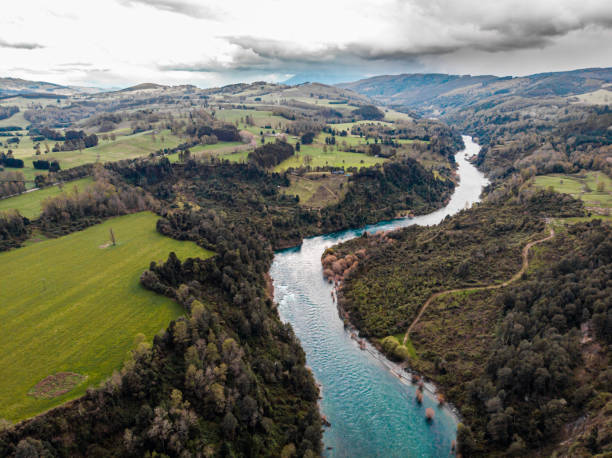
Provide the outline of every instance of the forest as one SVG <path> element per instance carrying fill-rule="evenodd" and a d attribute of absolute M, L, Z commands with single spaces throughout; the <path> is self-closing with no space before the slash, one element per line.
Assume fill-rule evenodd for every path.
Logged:
<path fill-rule="evenodd" d="M 223 160 L 189 158 L 173 165 L 166 157 L 150 157 L 59 171 L 56 175 L 94 173 L 94 184 L 82 191 L 46 199 L 40 217 L 30 222 L 16 213 L 5 214 L 0 222 L 4 250 L 17 247 L 36 231 L 54 238 L 98 223 L 109 217 L 148 209 L 162 216 L 157 228 L 160 233 L 179 240 L 191 240 L 217 254 L 208 260 L 188 259 L 181 263 L 173 253 L 165 263 L 152 263 L 140 278 L 143 286 L 175 300 L 184 307 L 186 316 L 173 321 L 164 332 L 156 336 L 151 345 L 141 341 L 122 368 L 100 388 L 92 389 L 83 397 L 0 432 L 0 453 L 4 455 L 101 456 L 143 456 L 157 453 L 174 456 L 202 453 L 207 456 L 318 456 L 321 451 L 321 420 L 317 405 L 318 389 L 305 365 L 305 357 L 290 327 L 281 323 L 264 280 L 273 256 L 273 248 L 298 243 L 303 237 L 390 215 L 405 207 L 419 213 L 441 206 L 453 188 L 453 181 L 440 181 L 413 159 L 372 170 L 367 169 L 354 173 L 346 199 L 320 213 L 302 209 L 296 200 L 278 191 L 289 184 L 287 173 L 277 174 L 267 169 L 277 154 L 293 153 L 293 146 L 282 142 L 266 144 L 256 150 L 256 159 L 240 165 Z"/>
<path fill-rule="evenodd" d="M 321 445 L 320 417 L 316 403 L 318 392 L 311 375 L 304 366 L 304 355 L 290 328 L 282 324 L 274 313 L 272 301 L 267 295 L 263 275 L 268 269 L 272 254 L 266 242 L 253 234 L 253 229 L 225 225 L 212 210 L 194 216 L 201 239 L 197 242 L 215 247 L 216 256 L 206 261 L 188 259 L 182 264 L 172 252 L 167 261 L 159 266 L 153 263 L 140 279 L 144 285 L 175 299 L 185 307 L 186 316 L 170 323 L 167 330 L 156 337 L 151 345 L 142 342 L 133 352 L 121 371 L 115 373 L 103 387 L 91 390 L 82 398 L 0 433 L 0 450 L 2 455 L 103 456 L 143 456 L 156 452 L 170 456 L 203 455 L 278 456 L 282 453 L 298 453 L 302 456 L 318 456 Z M 178 231 L 177 237 L 185 237 L 185 232 L 172 223 L 185 217 L 169 214 L 170 219 L 158 226 L 161 232 Z"/>
<path fill-rule="evenodd" d="M 612 313 L 610 298 L 612 259 L 612 232 L 609 226 L 598 221 L 560 228 L 554 244 L 544 244 L 536 251 L 529 270 L 506 288 L 478 291 L 479 286 L 500 283 L 519 271 L 521 249 L 530 240 L 542 239 L 546 226 L 542 218 L 579 216 L 584 212 L 582 202 L 546 190 L 509 198 L 505 204 L 486 202 L 459 213 L 433 228 L 412 227 L 394 232 L 362 237 L 329 249 L 322 259 L 328 277 L 341 281 L 338 299 L 339 308 L 364 336 L 371 338 L 394 360 L 406 360 L 411 368 L 429 378 L 441 387 L 446 399 L 457 406 L 463 418 L 458 435 L 458 450 L 465 456 L 485 456 L 497 451 L 519 456 L 529 450 L 549 448 L 566 423 L 574 420 L 587 409 L 596 414 L 604 405 L 612 387 L 606 365 Z M 598 423 L 592 423 L 584 437 L 575 437 L 573 446 L 582 453 L 595 453 L 610 443 L 608 436 L 597 437 Z M 444 296 L 433 302 L 410 334 L 409 341 L 414 350 L 405 349 L 401 342 L 425 300 L 435 292 L 459 288 L 464 291 Z M 585 339 L 593 339 L 596 357 L 580 348 Z M 400 345 L 389 336 L 399 336 Z"/>

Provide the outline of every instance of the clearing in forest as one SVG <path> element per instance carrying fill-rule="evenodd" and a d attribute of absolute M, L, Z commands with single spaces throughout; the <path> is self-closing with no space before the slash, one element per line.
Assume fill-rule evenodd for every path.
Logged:
<path fill-rule="evenodd" d="M 612 180 L 602 172 L 596 171 L 592 171 L 578 174 L 553 174 L 538 176 L 534 177 L 534 183 L 536 187 L 543 188 L 551 188 L 557 192 L 569 194 L 575 198 L 583 200 L 585 207 L 595 216 L 606 219 L 611 220 L 612 206 Z M 578 220 L 576 217 L 571 220 Z"/>

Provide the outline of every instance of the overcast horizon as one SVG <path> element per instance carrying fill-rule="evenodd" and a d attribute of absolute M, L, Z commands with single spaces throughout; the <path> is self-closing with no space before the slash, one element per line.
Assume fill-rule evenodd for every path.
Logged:
<path fill-rule="evenodd" d="M 439 0 L 324 1 L 296 2 L 269 0 L 258 3 L 228 0 L 219 6 L 210 1 L 182 0 L 117 0 L 81 2 L 70 0 L 57 0 L 50 9 L 43 0 L 27 0 L 6 5 L 0 23 L 0 76 L 64 84 L 106 88 L 123 87 L 145 82 L 164 84 L 192 84 L 203 87 L 261 80 L 275 82 L 308 80 L 333 83 L 384 74 L 415 73 L 489 74 L 501 76 L 521 76 L 535 73 L 612 66 L 612 2 L 601 0 L 572 1 L 522 0 L 491 2 Z"/>

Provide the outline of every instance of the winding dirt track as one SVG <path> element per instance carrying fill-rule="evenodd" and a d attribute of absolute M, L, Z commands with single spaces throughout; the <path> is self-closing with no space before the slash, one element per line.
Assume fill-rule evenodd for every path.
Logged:
<path fill-rule="evenodd" d="M 545 242 L 552 239 L 555 235 L 554 227 L 549 226 L 550 235 L 542 239 L 530 242 L 525 245 L 522 251 L 522 267 L 517 273 L 508 280 L 502 283 L 492 285 L 471 287 L 455 289 L 442 291 L 431 295 L 423 305 L 417 316 L 407 330 L 403 340 L 403 344 L 406 344 L 410 333 L 414 327 L 418 322 L 431 303 L 439 297 L 444 295 L 466 291 L 485 290 L 498 289 L 507 286 L 519 279 L 528 268 L 529 264 L 528 256 L 530 248 L 537 244 Z"/>

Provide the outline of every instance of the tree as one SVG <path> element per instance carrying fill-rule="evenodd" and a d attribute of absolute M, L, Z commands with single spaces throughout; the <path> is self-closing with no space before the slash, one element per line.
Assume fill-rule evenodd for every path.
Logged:
<path fill-rule="evenodd" d="M 116 246 L 116 242 L 114 233 L 111 227 L 110 230 L 109 228 L 111 242 L 113 246 Z"/>
<path fill-rule="evenodd" d="M 353 111 L 352 113 L 354 116 L 358 116 L 365 120 L 382 120 L 385 116 L 383 112 L 373 105 L 365 105 Z"/>
<path fill-rule="evenodd" d="M 232 440 L 234 437 L 236 429 L 238 426 L 238 422 L 234 415 L 229 411 L 224 417 L 222 421 L 221 426 L 223 433 L 224 437 L 229 440 Z"/>
<path fill-rule="evenodd" d="M 474 439 L 473 434 L 469 426 L 464 425 L 463 423 L 459 423 L 457 427 L 457 452 L 466 457 L 472 456 L 478 450 Z"/>
<path fill-rule="evenodd" d="M 301 143 L 306 145 L 308 144 L 312 144 L 315 136 L 316 135 L 312 132 L 308 132 L 304 134 L 303 134 L 301 138 Z"/>

